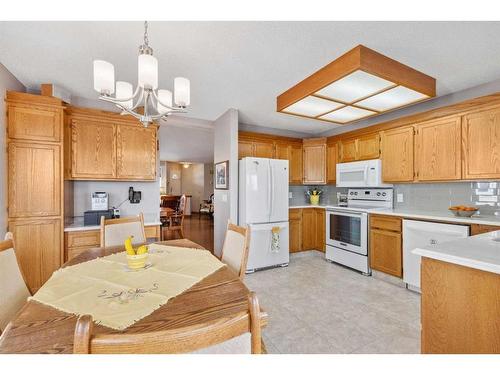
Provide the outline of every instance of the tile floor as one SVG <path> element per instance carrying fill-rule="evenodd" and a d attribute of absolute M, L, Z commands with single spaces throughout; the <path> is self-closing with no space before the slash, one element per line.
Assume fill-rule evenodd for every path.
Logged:
<path fill-rule="evenodd" d="M 313 251 L 292 256 L 288 267 L 260 271 L 246 276 L 245 282 L 249 288 L 257 293 L 261 305 L 269 314 L 269 323 L 263 332 L 264 340 L 269 353 L 420 353 L 420 295 L 375 277 L 367 277 L 341 266 L 327 262 L 323 253 Z"/>

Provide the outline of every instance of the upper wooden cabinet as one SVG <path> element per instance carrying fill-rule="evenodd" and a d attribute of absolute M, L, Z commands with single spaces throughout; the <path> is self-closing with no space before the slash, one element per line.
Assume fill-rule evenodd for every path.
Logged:
<path fill-rule="evenodd" d="M 335 183 L 336 181 L 336 175 L 337 153 L 337 146 L 335 143 L 331 143 L 327 145 L 327 183 Z"/>
<path fill-rule="evenodd" d="M 62 189 L 61 185 L 62 177 L 61 146 L 54 144 L 27 143 L 14 141 L 8 143 L 8 201 L 9 217 L 14 218 L 38 216 L 57 216 L 62 214 L 61 199 Z"/>
<path fill-rule="evenodd" d="M 272 141 L 265 142 L 267 141 L 245 140 L 239 140 L 238 147 L 239 145 L 238 151 L 239 159 L 247 157 L 275 158 L 274 152 L 275 148 Z"/>
<path fill-rule="evenodd" d="M 65 160 L 70 161 L 71 168 L 65 171 L 65 177 L 77 180 L 156 180 L 157 152 L 157 126 L 151 125 L 145 129 L 139 122 L 128 119 L 124 119 L 118 114 L 94 110 L 72 108 L 69 112 L 65 132 L 65 141 L 67 145 L 65 152 Z"/>
<path fill-rule="evenodd" d="M 238 145 L 238 158 L 241 159 L 245 157 L 253 157 L 254 155 L 254 146 L 252 141 L 247 141 L 239 140 Z"/>
<path fill-rule="evenodd" d="M 53 109 L 40 106 L 14 103 L 8 105 L 8 126 L 7 126 L 9 138 L 19 140 L 30 140 L 48 142 L 60 142 L 62 139 L 61 133 L 63 124 L 62 111 L 58 109 Z"/>
<path fill-rule="evenodd" d="M 374 133 L 355 138 L 343 140 L 339 141 L 339 160 L 341 163 L 364 160 L 375 159 L 379 158 L 380 154 L 380 139 L 378 133 Z"/>
<path fill-rule="evenodd" d="M 291 147 L 288 143 L 275 143 L 275 157 L 276 159 L 289 160 L 291 157 Z"/>
<path fill-rule="evenodd" d="M 156 152 L 157 148 L 156 141 L 156 127 L 148 127 L 148 128 L 132 126 L 119 126 L 117 129 L 117 169 L 116 174 L 118 179 L 133 180 L 154 180 L 156 177 Z"/>
<path fill-rule="evenodd" d="M 500 108 L 496 108 L 489 110 L 465 115 L 463 119 L 463 128 L 462 132 L 464 151 L 464 179 L 500 178 Z"/>
<path fill-rule="evenodd" d="M 295 185 L 302 184 L 303 178 L 303 153 L 302 144 L 293 144 L 289 146 L 290 153 L 289 164 L 289 183 Z"/>
<path fill-rule="evenodd" d="M 303 184 L 326 184 L 326 138 L 312 138 L 303 140 Z"/>
<path fill-rule="evenodd" d="M 116 127 L 113 123 L 74 118 L 71 122 L 71 177 L 74 179 L 114 179 L 116 175 Z"/>
<path fill-rule="evenodd" d="M 455 180 L 461 179 L 461 117 L 454 116 L 422 123 L 416 124 L 416 144 L 415 163 L 418 181 L 432 181 Z"/>
<path fill-rule="evenodd" d="M 384 182 L 400 182 L 413 181 L 414 177 L 414 127 L 402 127 L 381 132 L 381 148 L 382 170 L 382 178 Z"/>

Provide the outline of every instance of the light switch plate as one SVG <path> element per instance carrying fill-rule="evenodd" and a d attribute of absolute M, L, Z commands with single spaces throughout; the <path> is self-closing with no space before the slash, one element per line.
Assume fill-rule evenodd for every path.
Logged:
<path fill-rule="evenodd" d="M 289 199 L 292 199 L 293 197 L 293 193 L 291 192 L 289 192 Z"/>
<path fill-rule="evenodd" d="M 404 198 L 403 193 L 398 193 L 397 196 L 397 201 L 398 203 L 402 203 L 404 202 Z"/>

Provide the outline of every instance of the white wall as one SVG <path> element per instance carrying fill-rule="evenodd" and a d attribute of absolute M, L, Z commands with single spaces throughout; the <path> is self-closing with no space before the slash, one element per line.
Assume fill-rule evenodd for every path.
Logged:
<path fill-rule="evenodd" d="M 155 215 L 159 217 L 160 187 L 158 181 L 147 182 L 127 181 L 74 181 L 74 216 L 83 216 L 84 211 L 91 210 L 91 192 L 102 191 L 109 193 L 109 209 L 113 206 L 117 206 L 122 202 L 128 198 L 128 190 L 130 186 L 134 187 L 134 190 L 142 192 L 142 198 L 140 203 L 136 204 L 131 204 L 128 200 L 120 206 L 122 216 L 136 215 L 142 212 L 146 215 Z"/>
<path fill-rule="evenodd" d="M 0 183 L 0 239 L 3 239 L 7 228 L 7 161 L 6 138 L 6 132 L 5 111 L 2 109 L 0 116 L 0 174 L 1 178 Z M 18 91 L 25 91 L 25 87 L 0 63 L 0 106 L 4 109 L 4 99 L 7 90 Z"/>
<path fill-rule="evenodd" d="M 199 212 L 200 203 L 203 198 L 204 192 L 204 164 L 196 163 L 191 165 L 187 168 L 182 168 L 182 172 L 181 186 L 182 194 L 191 195 L 191 212 Z"/>
<path fill-rule="evenodd" d="M 238 111 L 235 109 L 229 109 L 217 119 L 214 122 L 214 163 L 229 160 L 229 190 L 214 190 L 214 251 L 216 255 L 220 255 L 228 219 L 237 224 L 238 196 Z"/>

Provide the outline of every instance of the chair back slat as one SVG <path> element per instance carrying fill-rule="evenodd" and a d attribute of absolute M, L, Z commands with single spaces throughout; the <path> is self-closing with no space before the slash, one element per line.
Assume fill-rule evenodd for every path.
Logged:
<path fill-rule="evenodd" d="M 248 227 L 242 227 L 228 222 L 226 234 L 221 255 L 221 261 L 225 263 L 234 271 L 239 275 L 240 279 L 243 279 L 245 275 L 248 258 L 248 254 L 250 241 L 250 231 Z"/>
<path fill-rule="evenodd" d="M 140 215 L 113 219 L 107 219 L 103 216 L 101 220 L 100 247 L 107 247 L 122 245 L 125 239 L 129 236 L 133 236 L 132 242 L 135 244 L 146 243 L 146 238 L 144 226 L 144 218 L 142 212 Z"/>

